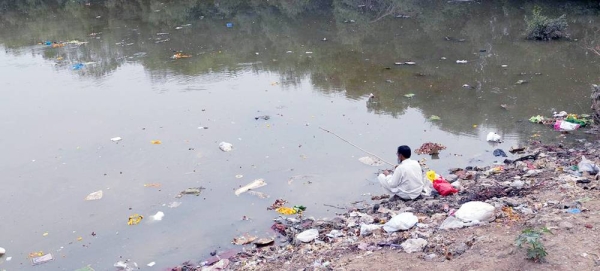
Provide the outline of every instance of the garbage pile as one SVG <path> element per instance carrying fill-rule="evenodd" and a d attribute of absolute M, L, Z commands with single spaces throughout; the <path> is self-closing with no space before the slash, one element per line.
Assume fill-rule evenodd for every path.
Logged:
<path fill-rule="evenodd" d="M 415 153 L 420 154 L 427 154 L 432 155 L 439 154 L 440 151 L 446 149 L 446 147 L 444 145 L 437 143 L 428 142 L 423 144 L 419 148 L 415 150 Z"/>
<path fill-rule="evenodd" d="M 532 116 L 529 120 L 530 122 L 535 123 L 543 124 L 548 126 L 552 126 L 556 131 L 573 131 L 578 129 L 582 127 L 588 127 L 594 124 L 594 122 L 590 115 L 584 114 L 570 114 L 564 111 L 559 112 L 555 112 L 552 117 L 545 117 L 540 115 Z"/>
<path fill-rule="evenodd" d="M 229 251 L 225 258 L 221 257 L 195 265 L 173 270 L 221 270 L 225 264 L 226 268 L 236 270 L 256 270 L 274 268 L 293 270 L 308 268 L 318 268 L 334 269 L 339 259 L 345 255 L 368 253 L 379 250 L 393 250 L 406 253 L 419 253 L 424 260 L 443 261 L 467 252 L 478 240 L 475 236 L 465 240 L 455 239 L 456 231 L 473 227 L 498 227 L 490 224 L 509 225 L 516 223 L 525 223 L 536 226 L 554 226 L 560 219 L 549 220 L 544 218 L 553 215 L 574 215 L 588 211 L 585 207 L 586 192 L 600 189 L 600 150 L 598 143 L 587 143 L 580 148 L 544 145 L 534 141 L 529 147 L 519 147 L 520 158 L 504 161 L 503 165 L 480 167 L 453 168 L 443 177 L 432 171 L 426 172 L 427 178 L 433 181 L 442 180 L 456 190 L 446 195 L 434 192 L 432 196 L 411 201 L 404 201 L 397 198 L 373 196 L 371 201 L 358 207 L 354 206 L 332 218 L 317 219 L 306 216 L 307 212 L 298 208 L 297 212 L 278 212 L 287 202 L 279 198 L 268 209 L 284 214 L 277 217 L 271 227 L 272 237 L 257 243 L 258 237 L 243 236 L 237 239 L 239 244 L 245 244 L 242 251 L 235 253 Z"/>

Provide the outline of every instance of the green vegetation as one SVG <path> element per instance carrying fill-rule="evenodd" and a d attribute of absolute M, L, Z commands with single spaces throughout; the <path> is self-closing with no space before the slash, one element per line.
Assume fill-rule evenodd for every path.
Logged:
<path fill-rule="evenodd" d="M 565 32 L 568 25 L 566 18 L 564 14 L 557 18 L 549 18 L 541 14 L 542 8 L 538 6 L 535 6 L 532 13 L 533 13 L 531 18 L 525 18 L 527 25 L 526 34 L 527 32 L 527 39 L 538 40 L 553 40 L 563 38 L 566 36 Z"/>
<path fill-rule="evenodd" d="M 516 245 L 520 248 L 526 245 L 527 251 L 527 259 L 537 262 L 543 261 L 548 254 L 542 242 L 542 233 L 553 233 L 545 227 L 540 230 L 528 229 L 523 230 L 521 234 L 517 237 L 516 241 Z"/>

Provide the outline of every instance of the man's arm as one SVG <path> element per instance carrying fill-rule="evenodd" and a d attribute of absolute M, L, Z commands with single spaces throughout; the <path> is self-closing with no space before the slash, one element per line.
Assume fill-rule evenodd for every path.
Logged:
<path fill-rule="evenodd" d="M 402 179 L 403 173 L 402 169 L 398 167 L 396 167 L 396 168 L 392 174 L 389 170 L 388 173 L 388 175 L 386 175 L 386 180 L 389 186 L 394 189 L 398 188 L 402 183 Z"/>

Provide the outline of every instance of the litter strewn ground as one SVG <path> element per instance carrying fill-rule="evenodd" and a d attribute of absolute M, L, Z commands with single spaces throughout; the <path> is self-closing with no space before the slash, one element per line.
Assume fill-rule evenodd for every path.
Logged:
<path fill-rule="evenodd" d="M 247 244 L 244 250 L 234 255 L 228 255 L 226 264 L 229 270 L 383 270 L 393 266 L 403 266 L 403 270 L 451 270 L 592 270 L 600 267 L 600 258 L 597 253 L 600 202 L 599 198 L 600 178 L 590 165 L 600 165 L 600 150 L 594 148 L 599 143 L 587 143 L 579 148 L 543 145 L 536 141 L 523 150 L 522 159 L 508 160 L 501 166 L 458 168 L 452 169 L 446 177 L 454 184 L 460 181 L 460 193 L 444 197 L 438 195 L 407 202 L 395 198 L 373 197 L 373 201 L 340 213 L 336 217 L 319 219 L 308 217 L 305 212 L 295 216 L 278 216 L 271 228 L 276 238 L 274 245 L 261 246 L 247 242 L 234 242 L 240 245 Z M 539 263 L 527 260 L 525 250 L 516 248 L 514 240 L 524 228 L 549 228 L 553 234 L 546 235 L 543 240 L 548 252 L 546 261 Z M 206 270 L 198 264 L 187 263 L 190 270 Z M 280 208 L 286 201 L 279 199 L 269 209 Z M 582 172 L 577 166 L 583 163 L 585 167 Z"/>

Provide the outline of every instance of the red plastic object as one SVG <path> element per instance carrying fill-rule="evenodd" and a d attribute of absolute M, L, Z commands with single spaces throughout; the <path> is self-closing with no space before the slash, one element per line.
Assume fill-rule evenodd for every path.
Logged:
<path fill-rule="evenodd" d="M 439 178 L 435 180 L 434 179 L 433 186 L 440 195 L 445 196 L 451 195 L 459 192 L 458 191 L 457 189 L 456 189 L 449 183 L 444 179 L 443 178 Z"/>

